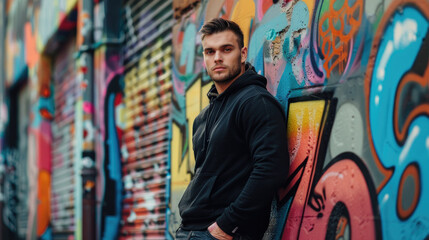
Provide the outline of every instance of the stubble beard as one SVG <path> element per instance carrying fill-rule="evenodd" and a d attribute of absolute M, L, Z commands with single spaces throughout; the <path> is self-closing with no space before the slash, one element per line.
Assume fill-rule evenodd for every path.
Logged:
<path fill-rule="evenodd" d="M 242 65 L 238 64 L 234 67 L 230 69 L 232 70 L 227 72 L 229 73 L 225 76 L 221 78 L 218 78 L 216 77 L 217 73 L 211 72 L 209 72 L 209 75 L 214 82 L 220 84 L 225 84 L 230 82 L 240 75 L 241 71 L 241 66 Z"/>

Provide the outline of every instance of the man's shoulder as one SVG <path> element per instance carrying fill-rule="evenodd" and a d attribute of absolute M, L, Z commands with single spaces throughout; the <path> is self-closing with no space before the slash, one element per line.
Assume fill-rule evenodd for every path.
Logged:
<path fill-rule="evenodd" d="M 267 89 L 261 86 L 257 85 L 247 85 L 240 89 L 237 94 L 243 96 L 243 95 L 246 96 L 252 97 L 260 95 L 267 95 L 265 94 L 271 95 L 267 90 Z"/>
<path fill-rule="evenodd" d="M 255 85 L 249 85 L 240 90 L 238 94 L 238 97 L 244 102 L 246 102 L 251 99 L 255 101 L 251 101 L 253 102 L 257 102 L 258 99 L 266 98 L 277 101 L 274 96 L 270 93 L 269 93 L 267 89 L 261 86 Z"/>
<path fill-rule="evenodd" d="M 238 97 L 239 101 L 240 109 L 248 111 L 250 109 L 269 109 L 274 111 L 279 110 L 280 112 L 284 112 L 283 108 L 277 98 L 271 94 L 268 90 L 262 87 L 255 85 L 249 86 L 243 89 L 240 96 Z"/>
<path fill-rule="evenodd" d="M 197 116 L 196 119 L 201 119 L 205 118 L 206 115 L 208 111 L 208 109 L 210 105 L 207 105 L 207 106 L 203 108 Z"/>

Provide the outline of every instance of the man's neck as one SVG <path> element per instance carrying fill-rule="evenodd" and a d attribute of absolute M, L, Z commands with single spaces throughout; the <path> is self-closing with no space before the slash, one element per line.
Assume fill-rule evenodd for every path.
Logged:
<path fill-rule="evenodd" d="M 234 79 L 234 80 L 226 82 L 214 82 L 216 89 L 219 95 L 225 91 L 236 79 Z"/>

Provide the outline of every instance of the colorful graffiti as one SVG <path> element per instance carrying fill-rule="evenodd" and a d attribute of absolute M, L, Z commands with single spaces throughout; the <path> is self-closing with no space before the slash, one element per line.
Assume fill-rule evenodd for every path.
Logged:
<path fill-rule="evenodd" d="M 429 168 L 427 160 L 429 156 L 429 132 L 427 127 L 429 123 L 429 100 L 428 96 L 429 62 L 428 52 L 429 48 L 429 3 L 425 1 L 410 1 L 394 1 L 386 11 L 385 15 L 381 21 L 375 37 L 371 54 L 371 60 L 368 65 L 369 72 L 365 82 L 367 106 L 368 135 L 370 136 L 372 152 L 381 169 L 385 172 L 384 181 L 379 187 L 378 199 L 383 227 L 383 238 L 402 238 L 412 236 L 421 239 L 429 237 L 429 221 L 427 217 L 428 207 L 425 203 L 429 200 L 428 189 L 423 186 L 429 181 L 425 177 Z"/>
<path fill-rule="evenodd" d="M 82 9 L 82 1 L 8 1 L 6 39 L 6 88 L 15 88 L 27 80 L 29 100 L 28 135 L 22 146 L 26 154 L 2 151 L 3 180 L 2 196 L 6 198 L 2 219 L 14 236 L 43 239 L 62 237 L 82 239 L 82 198 L 95 188 L 97 200 L 97 235 L 99 239 L 172 239 L 180 221 L 177 205 L 187 185 L 193 177 L 194 162 L 192 140 L 193 120 L 208 103 L 206 94 L 212 83 L 204 69 L 201 41 L 198 31 L 204 22 L 218 16 L 236 21 L 243 29 L 249 62 L 268 79 L 267 89 L 279 100 L 288 116 L 288 137 L 291 163 L 287 187 L 278 190 L 270 227 L 263 239 L 429 239 L 428 207 L 424 203 L 429 200 L 427 185 L 429 150 L 429 39 L 429 2 L 425 0 L 272 0 L 213 0 L 125 1 L 121 7 L 112 1 L 95 1 L 95 29 L 91 29 L 90 15 Z M 123 21 L 124 38 L 113 39 L 106 29 L 107 21 L 118 20 L 104 15 L 114 11 Z M 99 173 L 96 180 L 82 183 L 80 173 L 81 165 L 94 160 Z M 78 50 L 91 30 L 95 30 L 94 54 Z M 87 64 L 94 60 L 94 80 L 92 89 Z M 23 198 L 28 198 L 28 209 L 15 210 Z M 96 97 L 94 101 L 82 95 L 92 91 Z M 67 47 L 64 43 L 73 38 L 77 40 Z"/>
<path fill-rule="evenodd" d="M 96 145 L 95 149 L 96 153 L 97 165 L 102 170 L 98 176 L 96 189 L 97 193 L 101 200 L 100 208 L 97 216 L 99 216 L 100 239 L 118 239 L 119 233 L 122 204 L 122 193 L 123 189 L 122 180 L 122 155 L 121 150 L 123 146 L 121 141 L 125 127 L 123 92 L 124 85 L 122 76 L 123 70 L 119 53 L 119 49 L 115 48 L 112 49 L 104 47 L 100 47 L 97 51 L 94 58 L 95 84 L 97 89 L 99 89 L 96 99 L 100 110 L 95 111 L 95 116 L 97 121 L 104 121 L 100 126 L 99 137 L 96 137 Z"/>
<path fill-rule="evenodd" d="M 125 4 L 126 39 L 130 39 L 125 43 L 124 56 L 124 84 L 123 89 L 124 119 L 124 128 L 121 146 L 122 161 L 121 165 L 123 190 L 120 234 L 119 239 L 165 239 L 165 230 L 167 223 L 166 213 L 169 196 L 168 188 L 169 172 L 169 131 L 172 93 L 171 64 L 172 48 L 171 44 L 172 8 L 172 1 L 141 1 L 137 3 L 129 2 Z"/>
<path fill-rule="evenodd" d="M 32 81 L 30 86 L 34 86 L 31 102 L 34 104 L 30 115 L 29 142 L 29 166 L 31 166 L 29 173 L 29 187 L 30 191 L 29 196 L 29 210 L 28 229 L 36 228 L 37 236 L 44 238 L 49 237 L 50 233 L 51 208 L 50 210 L 51 201 L 50 197 L 51 191 L 52 147 L 51 149 L 52 137 L 51 123 L 54 115 L 54 104 L 53 87 L 51 81 L 51 62 L 49 58 L 45 57 L 41 57 L 39 62 L 35 68 L 30 69 L 30 78 Z M 32 236 L 31 231 L 27 231 L 27 237 Z"/>
<path fill-rule="evenodd" d="M 277 214 L 265 238 L 270 239 L 397 239 L 413 236 L 423 239 L 428 237 L 427 208 L 422 204 L 427 197 L 424 185 L 425 159 L 429 157 L 428 132 L 424 129 L 428 124 L 428 40 L 428 2 L 407 0 L 370 2 L 361 0 L 351 1 L 224 1 L 203 1 L 178 8 L 176 24 L 173 29 L 174 63 L 174 91 L 175 107 L 172 132 L 172 193 L 171 206 L 179 198 L 192 176 L 193 162 L 191 140 L 191 129 L 193 119 L 207 103 L 205 94 L 210 83 L 203 68 L 200 42 L 198 31 L 203 23 L 214 17 L 222 17 L 238 21 L 248 39 L 249 59 L 259 73 L 267 77 L 269 90 L 283 105 L 288 115 L 288 137 L 291 162 L 288 186 L 278 192 Z M 169 230 L 172 235 L 180 222 L 177 211 L 172 207 Z M 244 3 L 250 8 L 238 8 Z M 408 59 L 407 64 L 403 64 L 404 59 Z"/>
<path fill-rule="evenodd" d="M 316 95 L 311 98 L 326 100 L 294 99 L 289 99 L 288 128 L 289 150 L 291 158 L 291 168 L 289 174 L 289 183 L 287 188 L 279 191 L 278 195 L 280 205 L 286 208 L 287 216 L 284 228 L 280 228 L 278 235 L 283 239 L 317 239 L 323 236 L 327 239 L 380 239 L 380 226 L 379 222 L 375 188 L 364 161 L 353 152 L 343 152 L 332 159 L 325 159 L 327 148 L 327 144 L 334 119 L 337 100 L 329 97 Z M 329 160 L 328 165 L 323 162 Z"/>

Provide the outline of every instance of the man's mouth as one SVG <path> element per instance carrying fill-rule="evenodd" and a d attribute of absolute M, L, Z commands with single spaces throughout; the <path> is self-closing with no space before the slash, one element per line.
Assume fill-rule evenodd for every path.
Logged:
<path fill-rule="evenodd" d="M 221 66 L 217 66 L 213 68 L 213 71 L 216 71 L 214 72 L 218 71 L 222 71 L 226 69 L 225 67 Z"/>

